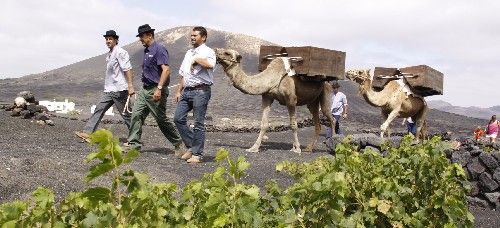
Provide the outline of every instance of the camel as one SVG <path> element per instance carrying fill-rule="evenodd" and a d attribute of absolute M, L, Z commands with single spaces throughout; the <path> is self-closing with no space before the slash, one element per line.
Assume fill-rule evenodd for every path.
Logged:
<path fill-rule="evenodd" d="M 319 108 L 321 105 L 321 111 L 328 119 L 333 130 L 335 121 L 330 111 L 331 110 L 330 93 L 331 89 L 328 83 L 323 81 L 302 80 L 297 76 L 287 76 L 284 61 L 279 58 L 272 60 L 266 69 L 257 75 L 249 76 L 241 69 L 240 62 L 242 57 L 237 51 L 229 49 L 215 49 L 217 61 L 223 68 L 235 88 L 246 94 L 262 96 L 262 116 L 260 132 L 257 139 L 251 148 L 245 150 L 248 152 L 258 152 L 261 145 L 262 139 L 269 127 L 268 115 L 269 115 L 271 105 L 275 99 L 282 105 L 287 106 L 289 114 L 290 125 L 293 132 L 294 139 L 291 151 L 301 153 L 300 145 L 297 133 L 298 129 L 296 117 L 296 107 L 306 105 L 312 115 L 315 128 L 314 134 L 309 144 L 305 149 L 305 152 L 312 152 L 321 132 L 321 128 L 319 116 Z"/>
<path fill-rule="evenodd" d="M 374 91 L 372 88 L 372 79 L 370 75 L 370 70 L 350 70 L 345 73 L 347 78 L 359 84 L 360 93 L 369 104 L 376 107 L 380 107 L 384 118 L 384 121 L 380 128 L 381 132 L 380 137 L 384 138 L 384 134 L 390 135 L 389 124 L 397 117 L 405 118 L 410 117 L 417 123 L 417 127 L 416 138 L 417 142 L 424 139 L 426 126 L 426 117 L 428 110 L 428 108 L 424 98 L 413 94 L 408 95 L 403 91 L 403 87 L 396 81 L 392 80 L 384 86 L 383 90 L 379 92 Z"/>

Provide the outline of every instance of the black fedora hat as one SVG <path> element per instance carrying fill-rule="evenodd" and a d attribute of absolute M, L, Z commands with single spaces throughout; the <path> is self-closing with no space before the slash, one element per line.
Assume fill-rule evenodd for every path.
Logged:
<path fill-rule="evenodd" d="M 105 37 L 114 37 L 116 39 L 120 38 L 119 37 L 114 30 L 108 30 L 105 35 L 102 36 Z"/>
<path fill-rule="evenodd" d="M 138 27 L 138 35 L 135 36 L 138 37 L 142 34 L 148 32 L 154 32 L 155 30 L 156 29 L 152 29 L 149 25 L 150 24 L 145 24 Z"/>
<path fill-rule="evenodd" d="M 331 83 L 332 88 L 339 88 L 340 87 L 340 83 L 339 85 L 338 80 L 337 82 L 336 80 Z"/>

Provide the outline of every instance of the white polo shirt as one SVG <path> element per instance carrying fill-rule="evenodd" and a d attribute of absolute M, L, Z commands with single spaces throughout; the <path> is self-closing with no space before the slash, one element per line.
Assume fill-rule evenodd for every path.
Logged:
<path fill-rule="evenodd" d="M 332 115 L 341 115 L 343 112 L 343 106 L 346 105 L 347 105 L 347 101 L 345 93 L 340 92 L 335 93 L 337 94 L 331 93 L 332 106 L 331 109 L 332 107 L 331 113 L 332 111 Z"/>
<path fill-rule="evenodd" d="M 116 92 L 121 91 L 128 90 L 128 83 L 126 77 L 125 72 L 132 69 L 128 52 L 121 47 L 115 46 L 112 51 L 108 52 L 106 59 L 106 72 L 104 88 L 104 92 Z"/>
<path fill-rule="evenodd" d="M 195 58 L 200 58 L 207 59 L 210 65 L 215 66 L 216 60 L 215 52 L 204 43 L 196 48 L 192 48 L 186 52 L 184 59 L 179 70 L 179 74 L 184 78 L 184 87 L 191 87 L 203 84 L 209 85 L 213 85 L 213 69 L 207 69 L 198 64 L 195 66 L 193 71 L 191 71 L 191 66 Z"/>

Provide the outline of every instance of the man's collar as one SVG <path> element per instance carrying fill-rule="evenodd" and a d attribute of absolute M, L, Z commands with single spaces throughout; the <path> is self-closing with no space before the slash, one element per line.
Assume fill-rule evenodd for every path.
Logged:
<path fill-rule="evenodd" d="M 109 53 L 111 53 L 116 49 L 117 45 L 114 46 L 114 47 L 110 49 Z"/>
<path fill-rule="evenodd" d="M 192 50 L 195 51 L 199 50 L 200 49 L 204 46 L 206 46 L 205 43 L 202 43 L 202 44 L 195 48 L 196 47 L 192 47 Z"/>
<path fill-rule="evenodd" d="M 156 45 L 156 41 L 154 41 L 150 44 L 152 45 L 150 45 L 146 47 L 145 47 L 144 51 L 147 52 L 151 49 L 150 48 L 154 47 Z"/>

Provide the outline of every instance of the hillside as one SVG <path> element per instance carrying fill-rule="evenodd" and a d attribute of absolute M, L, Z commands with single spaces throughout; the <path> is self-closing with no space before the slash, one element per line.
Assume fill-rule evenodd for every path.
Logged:
<path fill-rule="evenodd" d="M 48 99 L 62 100 L 66 98 L 76 103 L 78 109 L 82 109 L 84 114 L 89 112 L 91 104 L 95 103 L 98 99 L 103 87 L 105 53 L 73 64 L 39 74 L 29 75 L 20 78 L 0 80 L 0 101 L 11 102 L 19 91 L 26 90 L 32 90 L 39 100 Z M 233 87 L 219 66 L 215 71 L 215 82 L 207 115 L 211 119 L 229 118 L 234 121 L 248 121 L 255 126 L 260 125 L 260 106 L 261 100 L 260 96 L 245 95 Z M 231 48 L 237 50 L 242 56 L 243 69 L 251 75 L 257 72 L 259 49 L 261 45 L 271 45 L 272 43 L 255 37 L 223 31 L 208 29 L 208 40 L 207 45 L 214 48 Z M 377 129 L 381 122 L 380 112 L 378 108 L 370 107 L 358 94 L 358 89 L 355 83 L 348 81 L 341 81 L 341 89 L 348 98 L 350 119 L 346 121 L 358 122 L 360 128 L 372 128 Z M 189 36 L 192 27 L 176 27 L 156 33 L 156 40 L 166 46 L 170 54 L 171 60 L 171 85 L 176 85 L 178 78 L 177 72 L 186 50 L 190 49 Z M 431 110 L 429 116 L 429 125 L 433 131 L 443 131 L 450 129 L 465 131 L 482 122 L 477 119 L 465 117 L 435 110 Z M 140 68 L 143 46 L 137 41 L 123 46 L 130 54 L 133 68 L 135 85 L 138 90 L 140 83 Z M 288 119 L 287 109 L 274 102 L 271 114 L 271 121 L 287 123 Z M 310 117 L 306 107 L 298 107 L 298 120 Z M 167 107 L 167 113 L 172 114 L 176 106 L 171 95 Z M 400 122 L 398 118 L 393 125 L 398 127 Z"/>
<path fill-rule="evenodd" d="M 493 106 L 488 108 L 474 107 L 476 106 L 465 107 L 457 106 L 450 104 L 450 103 L 439 100 L 435 100 L 431 101 L 427 101 L 430 108 L 432 108 L 446 112 L 457 114 L 465 116 L 471 117 L 488 120 L 490 119 L 492 115 L 496 115 L 500 114 L 500 106 Z"/>

